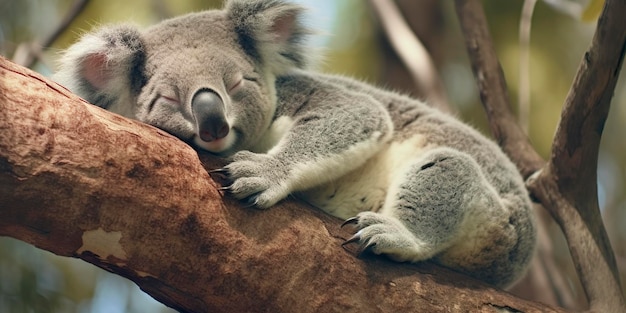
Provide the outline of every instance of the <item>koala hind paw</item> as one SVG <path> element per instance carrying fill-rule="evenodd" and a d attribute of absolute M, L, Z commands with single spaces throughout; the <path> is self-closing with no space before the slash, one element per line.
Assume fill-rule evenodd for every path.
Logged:
<path fill-rule="evenodd" d="M 428 258 L 429 256 L 424 255 L 424 249 L 417 238 L 397 219 L 372 212 L 362 212 L 355 217 L 349 218 L 341 226 L 352 225 L 358 230 L 352 237 L 348 239 L 342 244 L 343 246 L 354 243 L 358 244 L 357 254 L 360 255 L 367 252 L 371 252 L 378 255 L 385 255 L 396 261 L 405 262 L 405 261 L 414 262 L 423 260 Z"/>

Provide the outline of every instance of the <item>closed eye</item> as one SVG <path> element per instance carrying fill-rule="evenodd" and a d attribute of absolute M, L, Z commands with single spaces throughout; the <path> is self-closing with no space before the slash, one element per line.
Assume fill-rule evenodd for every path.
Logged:
<path fill-rule="evenodd" d="M 229 95 L 231 93 L 239 87 L 242 86 L 243 82 L 243 79 L 238 80 L 234 85 L 232 85 L 228 90 Z"/>
<path fill-rule="evenodd" d="M 161 95 L 160 97 L 163 99 L 167 100 L 167 101 L 177 105 L 181 104 L 179 103 L 181 102 L 177 99 L 172 97 Z"/>

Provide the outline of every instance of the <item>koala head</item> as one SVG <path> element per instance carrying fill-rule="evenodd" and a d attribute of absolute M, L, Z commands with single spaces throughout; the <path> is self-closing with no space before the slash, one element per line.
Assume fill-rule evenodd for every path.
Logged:
<path fill-rule="evenodd" d="M 271 123 L 276 109 L 275 77 L 296 68 L 304 68 L 306 64 L 304 41 L 307 31 L 300 23 L 303 8 L 280 0 L 230 0 L 223 9 L 190 14 L 164 21 L 144 30 L 128 25 L 106 27 L 84 36 L 64 53 L 55 80 L 92 103 L 117 113 L 155 126 L 201 148 L 220 155 L 227 155 L 254 145 Z"/>

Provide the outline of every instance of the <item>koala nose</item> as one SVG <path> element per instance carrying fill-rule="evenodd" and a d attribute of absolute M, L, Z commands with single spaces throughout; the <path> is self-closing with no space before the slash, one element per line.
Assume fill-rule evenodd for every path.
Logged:
<path fill-rule="evenodd" d="M 225 137 L 228 135 L 230 128 L 225 118 L 224 103 L 218 94 L 211 90 L 205 89 L 196 92 L 192 99 L 192 109 L 198 128 L 200 138 L 206 142 L 211 142 Z"/>

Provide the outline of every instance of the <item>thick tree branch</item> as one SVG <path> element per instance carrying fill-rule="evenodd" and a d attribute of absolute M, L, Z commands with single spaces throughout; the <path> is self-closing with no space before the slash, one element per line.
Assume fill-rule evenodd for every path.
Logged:
<path fill-rule="evenodd" d="M 447 311 L 478 311 L 505 308 L 521 311 L 561 312 L 555 309 L 519 299 L 461 275 L 428 263 L 417 265 L 401 265 L 378 257 L 356 258 L 354 252 L 341 249 L 341 243 L 351 234 L 339 228 L 340 221 L 289 200 L 266 211 L 241 208 L 237 202 L 220 194 L 216 183 L 210 178 L 194 150 L 168 134 L 149 126 L 123 118 L 90 105 L 39 75 L 0 58 L 0 235 L 11 236 L 60 255 L 77 257 L 132 280 L 158 300 L 183 312 L 392 312 L 421 310 L 430 312 Z M 220 160 L 203 156 L 207 169 L 220 166 Z"/>
<path fill-rule="evenodd" d="M 619 308 L 626 312 L 626 306 L 623 296 L 614 255 L 599 210 L 597 194 L 597 165 L 600 141 L 605 122 L 609 112 L 610 104 L 623 62 L 626 49 L 626 3 L 622 1 L 607 0 L 596 29 L 591 45 L 582 60 L 562 111 L 561 118 L 554 140 L 551 158 L 547 166 L 536 179 L 530 182 L 530 190 L 545 204 L 562 227 L 568 239 L 570 250 L 587 295 L 590 301 L 591 309 L 599 311 L 607 311 Z M 549 194 L 558 190 L 563 198 L 555 198 Z M 583 242 L 593 242 L 595 245 L 584 245 Z"/>
<path fill-rule="evenodd" d="M 589 51 L 585 54 L 574 83 L 567 98 L 553 145 L 552 155 L 548 165 L 544 167 L 541 160 L 515 121 L 509 108 L 505 81 L 490 40 L 486 20 L 479 0 L 456 0 L 457 10 L 474 70 L 491 126 L 502 147 L 518 166 L 526 178 L 543 167 L 539 174 L 531 178 L 528 183 L 531 194 L 548 209 L 561 227 L 567 239 L 570 251 L 590 303 L 591 310 L 602 312 L 620 312 L 626 310 L 613 253 L 599 213 L 597 198 L 596 173 L 599 142 L 626 49 L 626 3 L 622 1 L 607 0 Z"/>
<path fill-rule="evenodd" d="M 482 102 L 488 117 L 491 129 L 496 139 L 505 152 L 515 163 L 525 178 L 534 173 L 546 163 L 535 151 L 511 110 L 505 79 L 495 51 L 492 44 L 485 15 L 480 1 L 468 0 L 456 0 L 456 9 L 475 77 L 476 77 Z"/>

